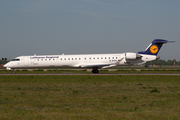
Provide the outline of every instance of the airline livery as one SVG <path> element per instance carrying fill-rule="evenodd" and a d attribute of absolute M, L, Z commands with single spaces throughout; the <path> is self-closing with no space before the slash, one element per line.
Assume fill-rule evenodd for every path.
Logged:
<path fill-rule="evenodd" d="M 132 52 L 121 53 L 113 54 L 92 54 L 72 55 L 63 55 L 65 54 L 59 55 L 43 55 L 25 56 L 21 56 L 17 57 L 3 66 L 5 67 L 9 70 L 13 69 L 13 73 L 15 73 L 14 69 L 34 68 L 46 68 L 51 67 L 49 68 L 58 67 L 67 67 L 86 68 L 90 68 L 92 69 L 92 73 L 99 73 L 99 69 L 100 69 L 117 66 L 126 66 L 130 65 L 141 64 L 161 58 L 157 56 L 157 55 L 161 48 L 164 43 L 173 42 L 175 41 L 169 41 L 160 39 L 156 39 L 152 41 L 152 42 L 144 51 L 136 53 Z"/>

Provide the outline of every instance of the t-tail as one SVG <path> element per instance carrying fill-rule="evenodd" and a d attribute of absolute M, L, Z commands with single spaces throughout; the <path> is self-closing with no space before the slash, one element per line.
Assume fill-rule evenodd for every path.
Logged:
<path fill-rule="evenodd" d="M 153 40 L 151 44 L 145 49 L 145 51 L 138 52 L 138 54 L 142 54 L 153 55 L 157 55 L 161 48 L 163 44 L 170 42 L 176 42 L 174 41 L 169 41 L 161 39 L 156 39 L 154 40 Z"/>

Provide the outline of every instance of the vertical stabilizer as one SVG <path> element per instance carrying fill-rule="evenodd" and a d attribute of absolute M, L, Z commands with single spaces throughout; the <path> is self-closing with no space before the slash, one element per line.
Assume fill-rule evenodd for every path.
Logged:
<path fill-rule="evenodd" d="M 154 40 L 153 40 L 151 44 L 145 49 L 145 51 L 138 52 L 138 54 L 144 54 L 153 55 L 157 55 L 161 48 L 163 44 L 170 42 L 175 42 L 173 41 L 169 41 L 161 39 L 156 39 Z"/>

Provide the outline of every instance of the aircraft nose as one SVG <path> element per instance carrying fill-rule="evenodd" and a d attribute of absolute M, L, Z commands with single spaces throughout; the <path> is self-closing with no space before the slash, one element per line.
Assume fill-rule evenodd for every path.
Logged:
<path fill-rule="evenodd" d="M 10 63 L 6 63 L 3 67 L 10 67 Z"/>
<path fill-rule="evenodd" d="M 11 70 L 12 66 L 10 63 L 6 63 L 3 67 L 6 67 L 7 70 Z"/>
<path fill-rule="evenodd" d="M 3 67 L 7 67 L 7 62 L 4 66 L 3 64 Z"/>

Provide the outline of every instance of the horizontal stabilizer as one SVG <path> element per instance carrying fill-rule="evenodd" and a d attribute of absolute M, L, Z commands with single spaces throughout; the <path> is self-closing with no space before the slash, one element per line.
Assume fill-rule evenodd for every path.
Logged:
<path fill-rule="evenodd" d="M 155 39 L 153 42 L 158 44 L 163 43 L 163 44 L 168 43 L 172 43 L 176 41 L 171 41 L 159 39 Z"/>

